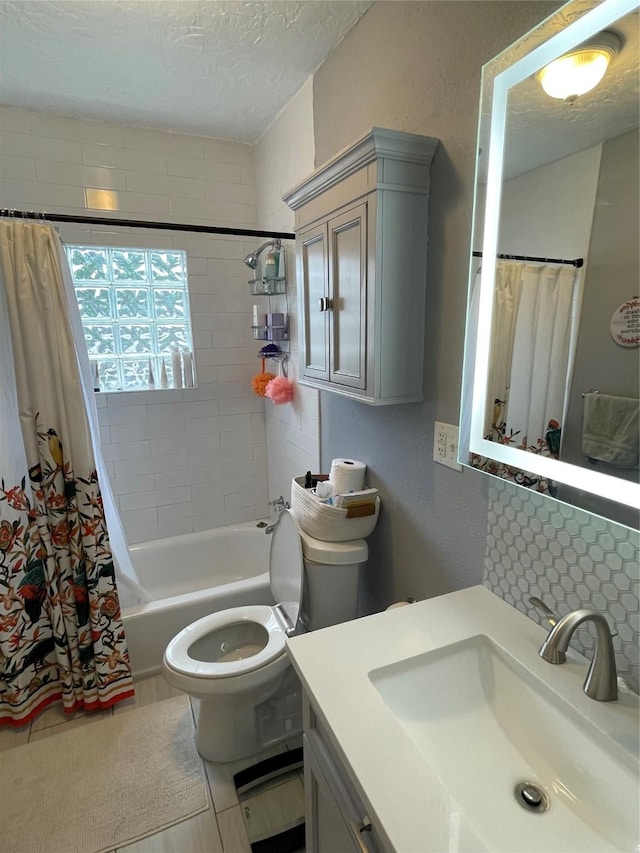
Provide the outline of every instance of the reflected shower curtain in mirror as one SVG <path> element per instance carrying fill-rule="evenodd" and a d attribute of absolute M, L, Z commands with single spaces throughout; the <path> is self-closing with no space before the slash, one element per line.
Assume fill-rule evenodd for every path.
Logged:
<path fill-rule="evenodd" d="M 121 618 L 112 557 L 63 282 L 61 241 L 51 227 L 40 223 L 0 222 L 0 374 L 2 402 L 0 409 L 0 722 L 22 726 L 53 701 L 61 700 L 65 711 L 105 709 L 133 694 L 130 666 Z"/>
<path fill-rule="evenodd" d="M 581 298 L 581 271 L 566 265 L 538 265 L 520 261 L 498 260 L 496 266 L 496 278 L 492 327 L 485 437 L 530 452 L 557 457 L 576 342 L 577 317 Z M 491 473 L 535 487 L 544 492 L 553 491 L 553 485 L 542 478 L 526 474 L 491 460 L 477 461 Z"/>

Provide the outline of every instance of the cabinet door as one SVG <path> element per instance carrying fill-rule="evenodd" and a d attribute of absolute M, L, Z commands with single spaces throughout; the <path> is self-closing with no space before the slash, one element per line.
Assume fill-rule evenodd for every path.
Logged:
<path fill-rule="evenodd" d="M 375 853 L 379 848 L 374 830 L 359 803 L 355 803 L 341 774 L 316 731 L 307 731 L 303 737 L 304 753 L 306 813 L 306 853 Z"/>
<path fill-rule="evenodd" d="M 303 362 L 303 376 L 311 378 L 329 380 L 329 331 L 327 225 L 324 223 L 301 233 L 298 244 L 300 297 L 299 304 L 303 307 L 300 319 L 300 344 Z"/>
<path fill-rule="evenodd" d="M 362 204 L 329 221 L 329 260 L 330 278 L 329 287 L 331 303 L 331 328 L 330 333 L 332 353 L 330 372 L 330 382 L 364 390 L 366 385 L 367 309 L 367 204 Z"/>

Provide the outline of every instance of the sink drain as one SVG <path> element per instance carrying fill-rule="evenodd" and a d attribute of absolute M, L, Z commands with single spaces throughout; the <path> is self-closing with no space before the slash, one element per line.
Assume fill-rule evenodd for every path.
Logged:
<path fill-rule="evenodd" d="M 535 783 L 529 782 L 521 782 L 516 787 L 514 791 L 515 798 L 521 806 L 529 811 L 539 813 L 544 812 L 549 809 L 550 805 L 549 797 L 543 789 Z"/>

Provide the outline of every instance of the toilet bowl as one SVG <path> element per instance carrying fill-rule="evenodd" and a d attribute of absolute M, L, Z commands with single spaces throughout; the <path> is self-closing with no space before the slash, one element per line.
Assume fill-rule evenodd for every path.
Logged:
<path fill-rule="evenodd" d="M 286 636 L 356 618 L 359 566 L 369 556 L 365 541 L 326 543 L 301 534 L 290 511 L 283 510 L 272 534 L 269 563 L 271 589 L 275 604 L 238 607 L 217 612 L 196 621 L 177 634 L 167 647 L 163 661 L 163 675 L 171 685 L 197 699 L 196 746 L 201 756 L 211 761 L 228 762 L 251 756 L 301 731 L 301 689 L 286 652 Z"/>

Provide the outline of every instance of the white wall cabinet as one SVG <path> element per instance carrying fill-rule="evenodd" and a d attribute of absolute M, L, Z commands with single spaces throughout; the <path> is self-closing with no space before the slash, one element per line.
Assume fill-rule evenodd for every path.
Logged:
<path fill-rule="evenodd" d="M 427 254 L 427 224 L 430 166 L 438 140 L 413 134 L 374 128 L 368 135 L 338 155 L 283 197 L 296 214 L 301 383 L 341 394 L 375 405 L 422 400 Z"/>

